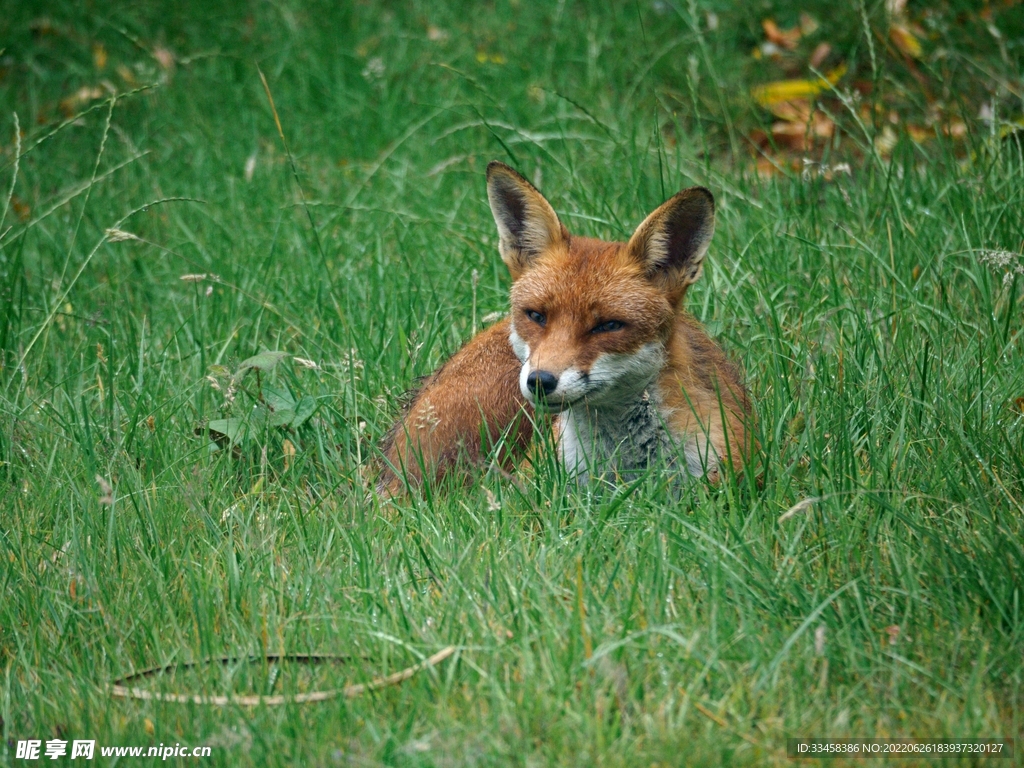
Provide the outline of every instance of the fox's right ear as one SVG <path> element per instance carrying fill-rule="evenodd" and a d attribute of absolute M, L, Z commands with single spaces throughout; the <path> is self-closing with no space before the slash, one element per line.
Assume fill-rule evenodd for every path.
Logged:
<path fill-rule="evenodd" d="M 487 189 L 489 202 L 499 234 L 499 252 L 515 281 L 541 253 L 567 241 L 568 235 L 548 201 L 525 178 L 508 166 L 499 162 L 491 162 L 487 168 Z"/>

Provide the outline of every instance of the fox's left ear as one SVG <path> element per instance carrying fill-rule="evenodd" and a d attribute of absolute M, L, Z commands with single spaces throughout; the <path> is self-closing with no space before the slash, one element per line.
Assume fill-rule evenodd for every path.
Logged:
<path fill-rule="evenodd" d="M 627 247 L 632 255 L 645 266 L 648 276 L 678 298 L 682 297 L 685 289 L 699 278 L 704 257 L 714 232 L 715 207 L 712 193 L 704 187 L 692 187 L 678 193 L 659 207 L 642 222 L 630 239 Z"/>

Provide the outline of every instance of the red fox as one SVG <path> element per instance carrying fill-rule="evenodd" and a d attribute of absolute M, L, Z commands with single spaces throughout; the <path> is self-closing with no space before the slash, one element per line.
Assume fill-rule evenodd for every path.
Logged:
<path fill-rule="evenodd" d="M 570 235 L 541 193 L 514 169 L 494 161 L 487 167 L 487 193 L 499 236 L 499 252 L 512 277 L 510 317 L 475 336 L 425 382 L 381 445 L 385 462 L 377 490 L 393 497 L 407 485 L 431 482 L 485 459 L 489 455 L 507 470 L 525 453 L 533 433 L 528 406 L 538 415 L 551 415 L 560 455 L 567 471 L 582 481 L 596 474 L 614 479 L 637 473 L 659 455 L 670 461 L 681 454 L 687 473 L 717 481 L 723 462 L 740 470 L 752 447 L 752 408 L 739 372 L 697 322 L 680 308 L 687 288 L 698 279 L 714 227 L 714 199 L 707 189 L 695 186 L 678 193 L 647 216 L 626 244 Z"/>

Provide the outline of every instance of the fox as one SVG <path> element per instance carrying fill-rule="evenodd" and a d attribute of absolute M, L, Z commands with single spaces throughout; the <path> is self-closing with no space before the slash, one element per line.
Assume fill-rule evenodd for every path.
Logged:
<path fill-rule="evenodd" d="M 683 474 L 717 483 L 725 466 L 741 472 L 753 449 L 753 407 L 740 370 L 682 305 L 687 290 L 699 279 L 716 224 L 713 193 L 700 185 L 681 190 L 648 215 L 625 243 L 571 235 L 542 194 L 516 170 L 498 161 L 487 166 L 487 196 L 498 234 L 498 251 L 511 276 L 510 311 L 506 318 L 479 333 L 424 381 L 379 446 L 383 459 L 377 491 L 390 498 L 490 461 L 508 473 L 527 455 L 537 424 L 550 422 L 559 457 L 567 473 L 581 483 L 599 476 L 616 481 L 637 475 L 659 457 Z"/>

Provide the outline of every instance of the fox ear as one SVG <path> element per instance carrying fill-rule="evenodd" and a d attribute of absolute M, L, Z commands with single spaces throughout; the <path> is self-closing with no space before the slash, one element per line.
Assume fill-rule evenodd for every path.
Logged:
<path fill-rule="evenodd" d="M 499 234 L 499 253 L 515 280 L 530 266 L 531 261 L 545 251 L 566 241 L 568 235 L 548 201 L 529 182 L 513 169 L 499 162 L 491 162 L 487 168 L 487 189 L 490 205 Z"/>
<path fill-rule="evenodd" d="M 699 279 L 703 260 L 714 231 L 714 199 L 710 191 L 702 187 L 692 187 L 678 193 L 650 214 L 640 225 L 630 239 L 627 247 L 630 253 L 645 266 L 649 277 L 680 297 L 687 287 Z"/>

